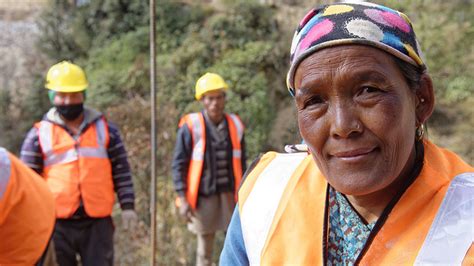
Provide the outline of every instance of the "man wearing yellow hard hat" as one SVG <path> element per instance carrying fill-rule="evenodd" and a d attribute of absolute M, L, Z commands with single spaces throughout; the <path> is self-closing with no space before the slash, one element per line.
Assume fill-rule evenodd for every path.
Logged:
<path fill-rule="evenodd" d="M 175 189 L 178 195 L 176 202 L 179 212 L 188 222 L 188 229 L 197 235 L 197 265 L 211 265 L 214 237 L 217 230 L 225 231 L 230 221 L 235 204 L 236 194 L 241 182 L 242 174 L 245 170 L 246 164 L 244 134 L 244 126 L 238 115 L 224 112 L 226 101 L 226 93 L 228 86 L 220 75 L 212 73 L 205 73 L 196 83 L 195 98 L 202 103 L 203 110 L 198 113 L 190 113 L 180 119 L 172 165 L 173 179 Z"/>
<path fill-rule="evenodd" d="M 76 254 L 79 254 L 83 265 L 113 265 L 113 237 L 114 227 L 111 217 L 116 192 L 122 209 L 122 222 L 125 227 L 133 225 L 137 219 L 134 209 L 134 192 L 131 174 L 126 152 L 117 126 L 107 120 L 102 113 L 84 106 L 88 84 L 84 71 L 78 65 L 64 61 L 51 67 L 47 74 L 46 87 L 53 106 L 28 133 L 22 147 L 21 160 L 44 178 L 55 198 L 56 220 L 53 238 L 59 265 L 76 265 Z"/>

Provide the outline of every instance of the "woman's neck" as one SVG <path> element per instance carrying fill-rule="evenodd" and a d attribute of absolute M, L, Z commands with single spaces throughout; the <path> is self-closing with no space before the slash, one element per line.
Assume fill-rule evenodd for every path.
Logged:
<path fill-rule="evenodd" d="M 352 206 L 357 212 L 367 223 L 371 223 L 377 221 L 382 214 L 384 210 L 389 203 L 395 196 L 398 191 L 396 190 L 390 190 L 392 191 L 376 192 L 368 195 L 358 196 L 345 195 Z"/>

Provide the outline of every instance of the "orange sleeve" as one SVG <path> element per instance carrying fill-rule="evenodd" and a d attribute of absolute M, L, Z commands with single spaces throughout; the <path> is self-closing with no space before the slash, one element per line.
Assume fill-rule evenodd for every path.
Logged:
<path fill-rule="evenodd" d="M 0 203 L 0 220 L 2 230 L 0 232 L 0 265 L 5 264 L 14 264 L 31 265 L 37 262 L 44 251 L 51 236 L 54 226 L 55 219 L 54 198 L 43 178 L 41 177 L 15 157 L 9 154 L 11 172 L 8 186 Z"/>

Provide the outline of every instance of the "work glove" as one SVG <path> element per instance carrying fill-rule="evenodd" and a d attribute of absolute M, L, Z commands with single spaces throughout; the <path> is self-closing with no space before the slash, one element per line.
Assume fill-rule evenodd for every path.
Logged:
<path fill-rule="evenodd" d="M 180 197 L 179 201 L 180 203 L 178 207 L 179 207 L 179 214 L 183 217 L 186 222 L 191 222 L 191 218 L 194 217 L 194 213 L 190 205 L 186 199 L 185 197 Z"/>
<path fill-rule="evenodd" d="M 133 229 L 136 225 L 137 219 L 138 221 L 137 215 L 135 211 L 130 209 L 126 209 L 128 210 L 122 210 L 122 215 L 121 213 L 122 219 L 122 227 L 126 230 Z"/>

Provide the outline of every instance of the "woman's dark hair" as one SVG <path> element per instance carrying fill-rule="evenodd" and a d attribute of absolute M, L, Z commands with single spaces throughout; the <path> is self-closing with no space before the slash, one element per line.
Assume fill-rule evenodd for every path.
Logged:
<path fill-rule="evenodd" d="M 395 59 L 395 62 L 400 69 L 403 75 L 411 90 L 415 93 L 417 89 L 418 89 L 420 85 L 421 77 L 426 71 L 426 68 L 423 68 L 417 67 L 396 57 L 392 57 Z M 428 127 L 425 121 L 424 125 L 424 129 L 425 133 L 424 136 L 425 138 L 428 134 Z M 421 140 L 417 140 L 418 143 Z"/>
<path fill-rule="evenodd" d="M 396 57 L 392 57 L 395 59 L 395 62 L 400 69 L 408 84 L 410 88 L 414 91 L 418 88 L 420 83 L 421 77 L 425 72 L 425 69 L 415 66 Z"/>

